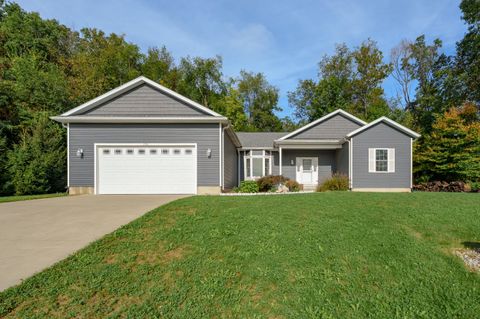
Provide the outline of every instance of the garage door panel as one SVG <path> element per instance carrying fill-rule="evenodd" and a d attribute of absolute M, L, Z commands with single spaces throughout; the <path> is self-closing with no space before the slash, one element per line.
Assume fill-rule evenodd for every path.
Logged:
<path fill-rule="evenodd" d="M 99 194 L 196 194 L 196 147 L 159 145 L 154 147 L 136 146 L 119 146 L 104 146 L 98 147 L 97 186 Z"/>

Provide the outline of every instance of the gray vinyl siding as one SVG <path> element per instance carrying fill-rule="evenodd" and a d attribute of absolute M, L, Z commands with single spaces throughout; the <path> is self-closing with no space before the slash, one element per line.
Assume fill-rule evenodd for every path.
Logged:
<path fill-rule="evenodd" d="M 201 111 L 171 96 L 170 96 L 147 84 L 143 84 L 126 92 L 80 115 L 89 116 L 159 116 L 166 117 L 187 116 L 191 117 L 200 116 L 212 116 L 207 113 Z"/>
<path fill-rule="evenodd" d="M 226 132 L 224 135 L 224 189 L 230 189 L 237 186 L 238 164 L 238 160 L 237 151 L 235 146 Z"/>
<path fill-rule="evenodd" d="M 288 178 L 295 180 L 296 178 L 296 157 L 318 157 L 318 180 L 320 184 L 326 179 L 331 178 L 332 172 L 336 172 L 335 150 L 282 150 L 282 175 Z"/>
<path fill-rule="evenodd" d="M 289 138 L 292 139 L 338 139 L 343 138 L 349 133 L 362 126 L 340 114 L 338 114 L 330 118 Z"/>
<path fill-rule="evenodd" d="M 353 137 L 353 188 L 410 188 L 411 166 L 411 137 L 384 123 L 379 123 Z M 395 148 L 395 173 L 368 173 L 368 148 Z"/>
<path fill-rule="evenodd" d="M 198 186 L 219 186 L 219 125 L 214 123 L 210 124 L 75 124 L 71 123 L 69 131 L 70 151 L 69 156 L 70 186 L 94 186 L 94 143 L 197 143 L 197 180 Z M 83 159 L 76 156 L 77 149 L 83 149 L 84 153 Z M 206 157 L 207 149 L 211 149 L 211 158 Z"/>
<path fill-rule="evenodd" d="M 336 153 L 336 164 L 337 162 L 336 168 L 336 172 L 348 176 L 349 174 L 349 144 L 350 143 L 346 142 L 342 145 L 342 148 L 337 150 Z"/>

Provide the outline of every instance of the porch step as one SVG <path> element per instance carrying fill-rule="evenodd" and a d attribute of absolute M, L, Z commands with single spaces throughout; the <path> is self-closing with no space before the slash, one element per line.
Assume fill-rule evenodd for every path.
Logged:
<path fill-rule="evenodd" d="M 317 184 L 304 184 L 303 186 L 303 190 L 306 191 L 315 191 L 317 187 Z"/>

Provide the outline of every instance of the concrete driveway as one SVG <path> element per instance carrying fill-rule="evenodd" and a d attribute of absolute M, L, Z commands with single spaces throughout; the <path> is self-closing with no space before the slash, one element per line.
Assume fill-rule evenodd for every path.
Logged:
<path fill-rule="evenodd" d="M 5 203 L 0 204 L 0 291 L 19 283 L 34 274 L 63 259 L 93 241 L 148 212 L 156 207 L 185 196 L 173 195 L 81 195 L 73 196 Z"/>

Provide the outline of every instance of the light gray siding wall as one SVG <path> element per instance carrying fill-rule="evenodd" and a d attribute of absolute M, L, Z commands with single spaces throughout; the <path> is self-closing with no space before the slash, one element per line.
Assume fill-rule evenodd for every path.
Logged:
<path fill-rule="evenodd" d="M 185 116 L 212 116 L 208 114 L 190 106 L 185 103 L 154 88 L 147 84 L 143 84 L 133 89 L 128 91 L 113 99 L 82 114 L 86 116 L 160 116 L 164 117 Z"/>
<path fill-rule="evenodd" d="M 342 145 L 342 148 L 337 150 L 336 153 L 336 172 L 348 176 L 349 174 L 349 144 L 350 143 L 346 142 Z"/>
<path fill-rule="evenodd" d="M 224 186 L 227 190 L 237 186 L 238 164 L 237 151 L 235 146 L 226 132 L 224 135 Z"/>
<path fill-rule="evenodd" d="M 349 133 L 362 126 L 340 114 L 334 116 L 290 138 L 291 139 L 339 139 L 345 137 Z"/>
<path fill-rule="evenodd" d="M 330 178 L 332 173 L 336 171 L 336 167 L 335 150 L 282 150 L 282 175 L 288 178 L 296 180 L 296 157 L 318 157 L 319 168 L 318 166 L 319 183 L 321 183 L 326 179 Z"/>
<path fill-rule="evenodd" d="M 219 125 L 214 123 L 210 124 L 76 124 L 70 123 L 70 149 L 69 159 L 70 179 L 70 186 L 94 186 L 94 143 L 197 143 L 197 181 L 199 186 L 219 186 Z M 76 152 L 80 147 L 84 152 L 84 158 L 77 157 Z M 206 151 L 211 148 L 211 158 L 206 157 Z"/>
<path fill-rule="evenodd" d="M 411 141 L 410 137 L 384 123 L 380 123 L 364 131 L 353 137 L 353 188 L 410 188 L 411 166 L 411 157 L 410 151 Z M 368 148 L 395 148 L 395 173 L 368 173 Z"/>

